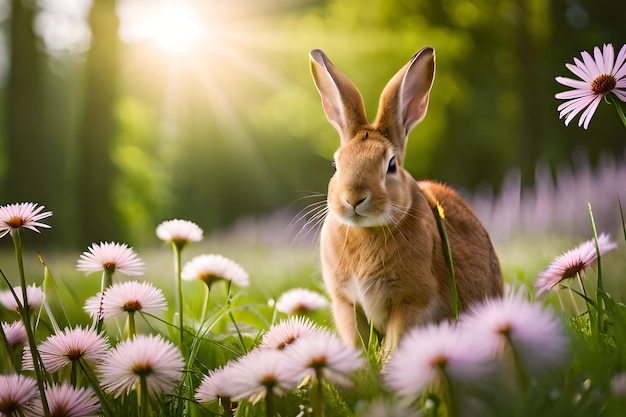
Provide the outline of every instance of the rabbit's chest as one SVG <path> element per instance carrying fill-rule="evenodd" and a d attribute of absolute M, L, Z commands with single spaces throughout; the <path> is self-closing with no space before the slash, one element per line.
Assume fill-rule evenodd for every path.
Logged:
<path fill-rule="evenodd" d="M 389 314 L 390 301 L 392 297 L 392 286 L 388 277 L 381 273 L 373 275 L 371 270 L 367 271 L 357 270 L 344 275 L 343 295 L 354 304 L 361 307 L 365 315 L 378 331 L 384 332 Z"/>

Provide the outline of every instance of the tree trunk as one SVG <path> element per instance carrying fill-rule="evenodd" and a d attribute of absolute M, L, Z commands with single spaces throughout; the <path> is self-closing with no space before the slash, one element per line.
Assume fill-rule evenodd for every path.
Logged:
<path fill-rule="evenodd" d="M 122 235 L 112 196 L 112 186 L 115 176 L 115 169 L 112 159 L 111 146 L 117 130 L 114 109 L 118 90 L 120 41 L 118 35 L 118 21 L 115 11 L 115 0 L 99 0 L 94 2 L 90 16 L 90 21 L 93 37 L 86 64 L 86 79 L 82 123 L 79 139 L 78 204 L 79 232 L 79 243 L 84 246 L 96 241 L 119 241 Z"/>

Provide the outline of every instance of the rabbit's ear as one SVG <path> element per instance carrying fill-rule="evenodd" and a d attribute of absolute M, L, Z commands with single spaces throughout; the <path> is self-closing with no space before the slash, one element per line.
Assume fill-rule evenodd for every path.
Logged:
<path fill-rule="evenodd" d="M 386 132 L 398 150 L 403 153 L 407 136 L 414 126 L 420 122 L 426 114 L 429 100 L 429 94 L 433 83 L 435 70 L 435 53 L 433 48 L 425 47 L 416 54 L 389 82 L 381 95 L 378 114 L 374 125 L 379 129 Z"/>
<path fill-rule="evenodd" d="M 311 71 L 317 88 L 321 97 L 323 108 L 328 120 L 339 132 L 342 144 L 353 138 L 357 131 L 368 124 L 362 97 L 356 86 L 332 64 L 326 55 L 319 48 L 310 52 Z"/>

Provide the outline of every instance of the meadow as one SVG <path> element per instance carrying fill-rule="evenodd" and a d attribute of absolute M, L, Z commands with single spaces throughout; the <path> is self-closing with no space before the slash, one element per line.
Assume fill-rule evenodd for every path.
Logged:
<path fill-rule="evenodd" d="M 321 283 L 316 237 L 323 200 L 297 214 L 281 213 L 274 216 L 243 220 L 231 230 L 205 237 L 201 225 L 182 219 L 165 220 L 155 229 L 156 243 L 136 249 L 120 242 L 95 242 L 79 254 L 64 249 L 40 251 L 29 242 L 34 233 L 46 234 L 53 212 L 35 202 L 0 205 L 0 236 L 6 244 L 0 258 L 2 277 L 0 304 L 2 357 L 0 381 L 0 416 L 80 417 L 85 416 L 356 416 L 363 417 L 402 416 L 621 416 L 626 403 L 626 294 L 624 285 L 626 228 L 623 206 L 626 167 L 617 160 L 607 160 L 596 172 L 588 169 L 577 160 L 571 170 L 559 171 L 555 180 L 539 168 L 534 188 L 524 190 L 512 174 L 496 197 L 486 192 L 467 196 L 490 232 L 499 255 L 505 282 L 505 296 L 468 307 L 458 319 L 420 325 L 404 334 L 397 349 L 389 352 L 372 327 L 368 344 L 348 347 L 335 334 L 328 301 Z M 623 85 L 608 81 L 626 77 L 626 45 L 619 53 L 616 73 L 612 67 L 592 80 L 593 94 L 558 96 L 572 101 L 560 110 L 567 123 L 582 111 L 579 124 L 586 128 L 601 98 L 609 97 L 626 127 L 626 120 L 617 99 L 624 100 Z M 597 47 L 595 73 L 603 55 Z M 574 74 L 590 75 L 579 68 Z"/>

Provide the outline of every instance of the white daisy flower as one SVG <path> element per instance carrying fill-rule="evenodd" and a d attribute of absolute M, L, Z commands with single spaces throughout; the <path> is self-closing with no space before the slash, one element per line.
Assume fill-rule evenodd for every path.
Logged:
<path fill-rule="evenodd" d="M 295 288 L 286 291 L 281 295 L 276 303 L 276 309 L 281 312 L 288 314 L 294 314 L 305 313 L 327 308 L 329 304 L 328 300 L 319 293 L 305 288 Z"/>
<path fill-rule="evenodd" d="M 301 316 L 292 316 L 271 327 L 263 336 L 260 346 L 260 348 L 267 348 L 281 350 L 290 345 L 300 337 L 322 331 L 308 318 Z"/>
<path fill-rule="evenodd" d="M 161 290 L 148 282 L 126 281 L 128 282 L 117 283 L 113 285 L 106 290 L 102 299 L 102 317 L 105 319 L 124 313 L 145 312 L 145 313 L 154 314 L 167 310 L 167 302 Z M 93 304 L 94 301 L 87 301 Z"/>
<path fill-rule="evenodd" d="M 45 389 L 46 397 L 51 417 L 95 417 L 99 416 L 100 406 L 99 400 L 91 388 L 77 388 L 67 383 L 63 383 L 59 385 L 53 385 Z M 36 401 L 33 407 L 30 407 L 29 415 L 40 416 L 44 415 L 41 401 Z"/>
<path fill-rule="evenodd" d="M 202 240 L 203 236 L 203 231 L 198 225 L 190 221 L 178 219 L 165 221 L 158 225 L 156 232 L 158 238 L 166 242 L 170 242 L 179 245 L 184 245 L 190 242 L 198 242 Z"/>
<path fill-rule="evenodd" d="M 4 322 L 1 325 L 6 338 L 9 345 L 12 349 L 20 344 L 24 346 L 28 345 L 28 341 L 26 331 L 23 322 L 19 320 L 12 323 L 8 323 Z"/>
<path fill-rule="evenodd" d="M 337 337 L 327 332 L 318 332 L 300 337 L 290 348 L 287 352 L 292 359 L 292 363 L 301 370 L 304 377 L 309 376 L 314 379 L 319 378 L 343 386 L 350 386 L 351 382 L 349 378 L 351 374 L 365 363 L 360 351 L 346 345 Z"/>
<path fill-rule="evenodd" d="M 196 256 L 184 265 L 181 275 L 183 279 L 188 281 L 199 280 L 203 281 L 209 288 L 214 282 L 222 280 L 229 281 L 240 287 L 247 287 L 249 284 L 249 275 L 242 267 L 230 259 L 220 255 L 214 254 Z"/>
<path fill-rule="evenodd" d="M 103 242 L 99 244 L 92 244 L 80 257 L 77 264 L 77 270 L 89 274 L 95 272 L 100 272 L 105 270 L 111 272 L 117 272 L 129 276 L 141 276 L 145 271 L 146 267 L 142 260 L 138 257 L 134 250 L 125 244 L 110 242 Z"/>
<path fill-rule="evenodd" d="M 235 394 L 231 387 L 232 371 L 232 362 L 231 366 L 227 366 L 210 371 L 202 380 L 200 385 L 196 391 L 195 397 L 198 402 L 203 403 L 212 401 L 218 399 L 231 399 Z"/>
<path fill-rule="evenodd" d="M 75 361 L 82 359 L 95 363 L 101 362 L 106 356 L 109 345 L 107 339 L 93 329 L 86 329 L 79 327 L 67 328 L 57 334 L 49 336 L 38 348 L 44 367 L 47 372 L 55 372 Z M 33 369 L 33 365 L 31 353 L 29 349 L 25 349 L 22 361 L 24 369 Z"/>
<path fill-rule="evenodd" d="M 276 396 L 280 396 L 296 387 L 301 380 L 300 375 L 301 371 L 290 364 L 287 356 L 281 351 L 265 349 L 258 349 L 252 351 L 231 365 L 230 374 L 231 389 L 233 394 L 232 399 L 236 401 L 245 398 L 254 403 L 265 397 L 269 391 Z"/>
<path fill-rule="evenodd" d="M 160 336 L 148 335 L 138 335 L 133 339 L 125 340 L 112 349 L 98 368 L 103 389 L 116 397 L 136 389 L 140 382 L 141 376 L 145 377 L 148 391 L 154 394 L 171 393 L 181 379 L 185 363 L 179 349 L 170 342 L 165 340 Z"/>
<path fill-rule="evenodd" d="M 38 222 L 53 215 L 51 211 L 43 212 L 44 206 L 39 206 L 35 203 L 18 203 L 0 206 L 0 239 L 9 233 L 13 236 L 14 231 L 21 228 L 25 228 L 39 233 L 38 228 L 49 228 L 51 226 Z"/>

